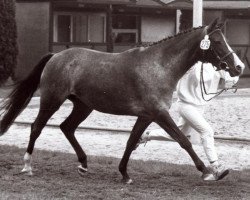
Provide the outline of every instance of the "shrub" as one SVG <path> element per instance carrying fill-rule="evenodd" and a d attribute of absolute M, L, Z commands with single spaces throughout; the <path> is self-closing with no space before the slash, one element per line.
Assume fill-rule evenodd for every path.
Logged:
<path fill-rule="evenodd" d="M 17 63 L 17 57 L 18 51 L 16 39 L 17 39 L 17 31 L 15 17 L 15 1 L 13 0 L 0 0 L 0 85 L 2 85 L 10 76 L 13 80 L 14 78 L 14 71 L 16 67 Z"/>

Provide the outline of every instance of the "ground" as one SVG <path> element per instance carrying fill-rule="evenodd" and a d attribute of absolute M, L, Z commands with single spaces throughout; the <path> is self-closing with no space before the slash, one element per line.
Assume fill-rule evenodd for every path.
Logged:
<path fill-rule="evenodd" d="M 2 145 L 0 147 L 1 156 L 0 161 L 0 200 L 18 200 L 22 199 L 35 200 L 46 200 L 50 199 L 57 200 L 61 199 L 88 200 L 153 200 L 207 200 L 245 200 L 249 199 L 250 193 L 250 170 L 236 171 L 232 170 L 229 176 L 222 180 L 217 182 L 205 182 L 200 178 L 201 174 L 193 166 L 185 165 L 168 164 L 164 162 L 141 161 L 131 160 L 129 166 L 129 172 L 135 183 L 129 186 L 121 182 L 121 176 L 117 169 L 120 159 L 108 157 L 89 157 L 89 172 L 83 176 L 79 176 L 75 169 L 78 163 L 75 157 L 69 154 L 51 151 L 44 151 L 36 150 L 33 158 L 34 175 L 31 177 L 20 174 L 23 164 L 21 159 L 24 149 Z"/>
<path fill-rule="evenodd" d="M 245 142 L 226 141 L 216 140 L 216 144 L 221 162 L 231 169 L 231 173 L 224 180 L 213 185 L 202 182 L 200 176 L 186 152 L 175 142 L 152 141 L 145 146 L 140 146 L 131 156 L 131 162 L 136 164 L 128 165 L 132 173 L 139 181 L 135 183 L 136 187 L 124 187 L 117 183 L 120 177 L 117 167 L 124 150 L 129 136 L 126 130 L 130 130 L 135 122 L 136 117 L 116 116 L 93 112 L 89 118 L 80 125 L 81 129 L 77 130 L 76 135 L 81 145 L 88 155 L 99 156 L 97 160 L 104 159 L 104 168 L 110 165 L 106 163 L 112 162 L 112 170 L 107 172 L 98 168 L 90 157 L 90 170 L 94 170 L 84 180 L 84 184 L 92 181 L 92 185 L 86 187 L 96 187 L 97 193 L 93 192 L 87 199 L 102 199 L 98 194 L 108 197 L 103 199 L 112 199 L 108 194 L 111 190 L 118 195 L 114 199 L 169 199 L 175 194 L 174 199 L 248 199 L 250 188 L 250 147 L 249 143 L 250 139 L 250 114 L 249 110 L 250 102 L 250 89 L 241 89 L 235 94 L 230 92 L 207 105 L 205 115 L 213 127 L 218 137 L 231 137 L 246 140 Z M 18 149 L 7 147 L 2 145 L 12 145 L 26 148 L 29 137 L 30 127 L 14 124 L 4 136 L 0 137 L 1 151 L 0 165 L 2 185 L 0 190 L 4 198 L 9 199 L 24 199 L 20 195 L 16 198 L 12 196 L 20 191 L 20 187 L 26 190 L 28 186 L 34 188 L 28 190 L 33 199 L 48 199 L 43 192 L 39 193 L 41 198 L 36 197 L 36 189 L 41 187 L 44 192 L 52 192 L 52 198 L 62 198 L 61 194 L 53 192 L 47 188 L 51 187 L 61 192 L 57 183 L 62 179 L 62 184 L 69 185 L 71 189 L 63 188 L 68 195 L 66 199 L 77 199 L 73 194 L 82 191 L 86 195 L 86 190 L 79 187 L 74 188 L 74 184 L 78 184 L 82 180 L 76 175 L 75 168 L 77 166 L 76 157 L 72 148 L 59 129 L 48 127 L 44 129 L 36 144 L 35 148 L 49 150 L 49 152 L 34 151 L 34 166 L 39 173 L 33 178 L 26 178 L 22 176 L 13 176 L 13 173 L 18 173 L 22 167 L 22 159 L 25 149 Z M 39 99 L 33 98 L 27 109 L 18 117 L 17 121 L 33 122 L 38 111 Z M 71 111 L 71 104 L 67 101 L 48 123 L 59 125 Z M 126 131 L 110 131 L 106 132 L 82 129 L 85 126 L 92 126 L 116 128 Z M 194 148 L 197 153 L 206 164 L 206 158 L 200 145 L 193 144 Z M 174 102 L 171 111 L 172 117 L 177 120 L 176 104 Z M 148 162 L 157 161 L 153 164 L 144 164 L 144 162 L 134 160 L 143 160 Z M 148 129 L 155 129 L 158 125 L 153 124 Z M 7 186 L 13 188 L 4 193 Z M 73 164 L 67 159 L 75 159 Z M 143 170 L 139 169 L 138 166 L 142 166 Z M 101 179 L 99 174 L 104 174 Z M 115 162 L 113 157 L 118 158 Z M 63 154 L 57 152 L 71 153 Z M 73 168 L 75 172 L 70 172 Z M 110 159 L 113 161 L 105 161 Z"/>

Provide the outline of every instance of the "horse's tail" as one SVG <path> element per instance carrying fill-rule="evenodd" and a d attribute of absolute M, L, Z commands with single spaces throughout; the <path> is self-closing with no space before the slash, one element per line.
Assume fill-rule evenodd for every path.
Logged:
<path fill-rule="evenodd" d="M 18 83 L 16 85 L 11 93 L 6 97 L 2 106 L 1 105 L 1 110 L 5 109 L 4 110 L 3 113 L 3 117 L 0 124 L 0 135 L 3 135 L 8 129 L 19 114 L 23 111 L 30 101 L 34 93 L 37 89 L 39 87 L 40 79 L 42 73 L 46 64 L 51 58 L 54 54 L 50 53 L 46 55 L 45 55 L 34 68 L 30 74 L 25 79 Z"/>

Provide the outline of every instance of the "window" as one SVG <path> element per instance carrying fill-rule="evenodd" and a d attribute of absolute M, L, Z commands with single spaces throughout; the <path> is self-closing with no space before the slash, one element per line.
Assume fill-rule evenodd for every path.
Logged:
<path fill-rule="evenodd" d="M 250 46 L 250 20 L 246 19 L 228 19 L 226 23 L 226 35 L 227 39 L 229 42 L 229 44 L 233 46 L 235 51 L 237 55 L 243 59 L 245 59 L 245 56 L 249 56 L 248 50 Z M 239 34 L 239 29 L 240 31 L 241 34 Z"/>
<path fill-rule="evenodd" d="M 131 15 L 113 15 L 112 19 L 113 37 L 114 43 L 137 43 L 138 41 L 138 23 L 137 16 Z"/>
<path fill-rule="evenodd" d="M 59 15 L 58 18 L 58 33 L 61 33 L 57 35 L 58 39 L 58 42 L 70 42 L 70 32 L 71 20 L 70 16 L 66 15 Z"/>
<path fill-rule="evenodd" d="M 54 14 L 54 32 L 53 41 L 56 42 L 64 42 L 85 43 L 90 42 L 90 43 L 94 42 L 98 43 L 102 43 L 106 41 L 106 18 L 105 14 L 79 13 L 58 12 Z"/>
<path fill-rule="evenodd" d="M 229 41 L 230 44 L 245 45 L 250 45 L 250 20 L 248 19 L 229 19 L 231 20 L 227 20 L 226 27 L 226 36 Z M 239 35 L 239 31 L 240 29 L 240 33 Z"/>
<path fill-rule="evenodd" d="M 84 15 L 77 15 L 73 17 L 73 41 L 76 42 L 87 42 L 88 40 L 88 16 Z"/>

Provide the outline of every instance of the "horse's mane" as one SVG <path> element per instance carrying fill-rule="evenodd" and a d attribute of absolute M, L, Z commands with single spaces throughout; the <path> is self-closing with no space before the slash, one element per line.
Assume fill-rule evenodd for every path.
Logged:
<path fill-rule="evenodd" d="M 137 47 L 148 47 L 156 45 L 166 41 L 180 36 L 186 34 L 197 30 L 198 29 L 204 28 L 206 26 L 198 26 L 200 27 L 196 27 L 188 29 L 187 29 L 176 34 L 171 36 L 169 36 L 158 41 L 150 43 L 138 45 Z"/>

